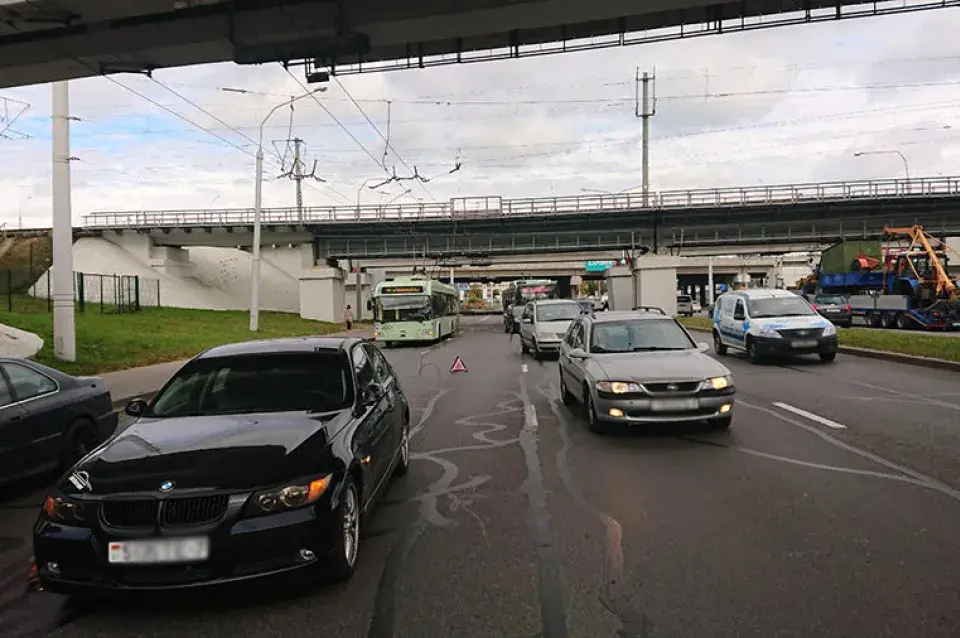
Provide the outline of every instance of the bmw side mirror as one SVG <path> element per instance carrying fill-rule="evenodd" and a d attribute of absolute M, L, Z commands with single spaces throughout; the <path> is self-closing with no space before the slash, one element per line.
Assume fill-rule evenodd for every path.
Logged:
<path fill-rule="evenodd" d="M 125 407 L 125 413 L 130 416 L 136 418 L 141 418 L 146 411 L 148 405 L 145 399 L 137 398 L 130 401 Z"/>
<path fill-rule="evenodd" d="M 698 352 L 705 353 L 709 351 L 710 347 L 707 343 L 701 342 L 700 341 L 697 345 Z"/>
<path fill-rule="evenodd" d="M 577 359 L 582 360 L 590 358 L 590 356 L 584 349 L 577 347 L 579 348 L 573 348 L 569 353 L 569 357 L 573 359 Z"/>

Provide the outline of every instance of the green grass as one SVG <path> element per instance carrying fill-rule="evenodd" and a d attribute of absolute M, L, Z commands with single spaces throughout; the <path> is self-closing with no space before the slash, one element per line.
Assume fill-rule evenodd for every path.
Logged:
<path fill-rule="evenodd" d="M 96 374 L 188 358 L 209 347 L 252 339 L 329 334 L 344 330 L 342 325 L 301 319 L 296 313 L 260 312 L 260 333 L 249 332 L 249 314 L 244 311 L 219 311 L 171 308 L 147 308 L 133 314 L 105 314 L 90 311 L 76 314 L 77 361 L 73 363 L 60 362 L 53 358 L 52 313 L 7 313 L 5 306 L 0 309 L 0 323 L 38 334 L 45 342 L 44 348 L 34 357 L 37 361 L 72 374 Z"/>
<path fill-rule="evenodd" d="M 937 336 L 916 332 L 908 333 L 856 327 L 852 328 L 838 328 L 838 340 L 840 345 L 847 346 L 960 362 L 960 338 Z M 712 321 L 704 317 L 678 318 L 686 327 L 710 330 L 712 326 Z"/>

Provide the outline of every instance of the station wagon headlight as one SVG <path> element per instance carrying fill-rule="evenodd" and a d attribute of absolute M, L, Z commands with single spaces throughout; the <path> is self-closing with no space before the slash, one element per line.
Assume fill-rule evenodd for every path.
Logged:
<path fill-rule="evenodd" d="M 311 480 L 295 483 L 282 487 L 258 492 L 252 495 L 247 504 L 245 513 L 249 516 L 253 516 L 278 513 L 304 507 L 315 503 L 323 494 L 329 485 L 331 477 L 328 475 Z"/>
<path fill-rule="evenodd" d="M 75 525 L 83 523 L 85 514 L 83 504 L 69 501 L 59 496 L 48 496 L 45 501 L 43 509 L 43 516 L 48 520 L 57 523 L 61 523 L 69 525 Z"/>
<path fill-rule="evenodd" d="M 778 331 L 770 329 L 760 329 L 758 332 L 758 336 L 765 338 L 772 338 L 776 339 L 778 338 L 782 338 L 782 336 Z"/>
<path fill-rule="evenodd" d="M 642 392 L 642 390 L 639 384 L 633 382 L 615 381 L 599 381 L 597 384 L 597 391 L 615 394 L 637 393 Z"/>
<path fill-rule="evenodd" d="M 729 376 L 721 376 L 705 379 L 704 385 L 706 388 L 714 390 L 722 390 L 732 386 L 733 384 L 733 379 Z"/>

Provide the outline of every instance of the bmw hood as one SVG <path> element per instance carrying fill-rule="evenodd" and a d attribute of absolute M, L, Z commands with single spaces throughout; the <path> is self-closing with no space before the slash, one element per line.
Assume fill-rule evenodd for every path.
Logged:
<path fill-rule="evenodd" d="M 302 413 L 263 414 L 150 419 L 142 419 L 88 455 L 60 480 L 58 487 L 66 493 L 87 493 L 98 495 L 160 490 L 163 484 L 171 482 L 176 489 L 229 489 L 244 490 L 273 485 L 316 472 L 320 463 L 334 463 L 330 450 L 331 440 L 351 418 L 349 411 L 314 415 Z"/>
<path fill-rule="evenodd" d="M 599 369 L 599 378 L 614 381 L 634 381 L 639 383 L 696 380 L 729 375 L 730 371 L 724 366 L 712 358 L 696 350 L 610 354 L 595 355 L 592 360 Z"/>

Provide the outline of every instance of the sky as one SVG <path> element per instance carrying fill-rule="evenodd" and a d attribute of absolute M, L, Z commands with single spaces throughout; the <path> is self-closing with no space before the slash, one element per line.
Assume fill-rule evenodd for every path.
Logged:
<path fill-rule="evenodd" d="M 459 197 L 527 197 L 638 190 L 641 183 L 641 121 L 635 116 L 635 73 L 655 72 L 656 113 L 650 120 L 650 187 L 653 191 L 904 177 L 960 175 L 960 40 L 960 12 L 937 10 L 895 16 L 797 26 L 614 49 L 423 69 L 345 76 L 329 82 L 326 89 L 277 110 L 264 126 L 265 169 L 264 206 L 295 207 L 295 183 L 282 175 L 291 169 L 292 138 L 302 138 L 304 171 L 319 178 L 304 180 L 304 206 L 446 201 Z M 228 63 L 158 71 L 152 76 L 120 75 L 71 81 L 72 211 L 78 225 L 85 214 L 108 211 L 248 208 L 253 206 L 258 125 L 273 107 L 304 92 L 302 69 L 284 70 L 280 65 L 240 66 Z M 31 228 L 51 226 L 51 164 L 50 85 L 0 90 L 0 199 L 0 223 Z M 414 169 L 429 182 L 409 180 L 377 186 L 392 175 L 410 177 Z"/>

